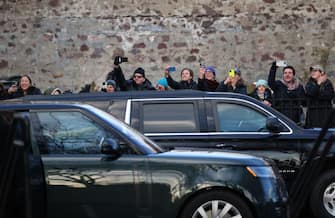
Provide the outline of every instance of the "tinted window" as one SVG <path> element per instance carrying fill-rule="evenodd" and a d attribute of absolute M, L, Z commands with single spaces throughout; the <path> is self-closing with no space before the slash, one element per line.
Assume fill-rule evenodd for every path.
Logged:
<path fill-rule="evenodd" d="M 165 132 L 163 133 L 176 132 L 197 132 L 199 128 L 198 127 L 198 123 L 196 117 L 195 108 L 194 104 L 190 103 L 168 104 L 143 104 L 143 129 L 145 133 L 158 133 Z"/>
<path fill-rule="evenodd" d="M 107 131 L 94 121 L 80 112 L 66 111 L 68 112 L 37 112 L 35 115 L 36 121 L 34 125 L 34 132 L 41 154 L 99 154 L 101 151 L 101 146 L 105 139 L 115 140 L 122 148 L 126 144 L 120 140 L 108 131 Z"/>
<path fill-rule="evenodd" d="M 90 104 L 111 114 L 120 120 L 124 121 L 125 113 L 126 109 L 126 105 L 127 101 L 123 100 L 118 100 L 114 101 L 88 101 L 83 103 Z"/>
<path fill-rule="evenodd" d="M 257 132 L 266 131 L 266 116 L 255 110 L 251 108 L 242 105 L 225 103 L 217 103 L 218 124 L 220 128 L 220 131 L 229 132 Z"/>

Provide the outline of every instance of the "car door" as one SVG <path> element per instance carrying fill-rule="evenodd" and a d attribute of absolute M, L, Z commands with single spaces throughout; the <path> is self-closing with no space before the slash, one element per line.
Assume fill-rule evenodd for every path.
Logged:
<path fill-rule="evenodd" d="M 207 140 L 207 123 L 204 111 L 204 105 L 202 99 L 181 99 L 175 98 L 177 99 L 163 99 L 137 100 L 133 100 L 130 119 L 130 125 L 155 141 L 163 147 L 169 149 L 180 147 L 192 146 L 195 147 L 202 146 Z"/>
<path fill-rule="evenodd" d="M 37 110 L 31 112 L 31 116 L 33 131 L 36 147 L 38 147 L 44 169 L 46 183 L 47 213 L 47 218 L 60 217 L 105 218 L 113 216 L 118 217 L 137 217 L 143 208 L 148 208 L 147 201 L 148 203 L 146 188 L 149 184 L 147 180 L 147 170 L 145 157 L 136 154 L 127 144 L 124 140 L 107 128 L 93 118 L 78 110 L 73 111 L 53 110 Z M 123 153 L 121 157 L 115 160 L 105 155 L 101 154 L 101 145 L 105 139 L 114 140 L 123 148 Z M 140 185 L 144 189 L 139 189 Z"/>
<path fill-rule="evenodd" d="M 289 137 L 293 135 L 293 130 L 283 122 L 279 120 L 281 127 L 281 131 L 277 133 L 270 132 L 267 128 L 266 123 L 268 118 L 274 116 L 274 115 L 255 104 L 243 100 L 225 99 L 213 99 L 206 102 L 209 121 L 213 120 L 214 122 L 208 126 L 214 126 L 214 129 L 209 129 L 209 141 L 211 147 L 216 148 L 229 149 L 270 158 L 277 163 L 281 172 L 289 184 L 292 181 L 297 173 L 302 160 L 301 149 L 301 141 L 297 138 Z"/>

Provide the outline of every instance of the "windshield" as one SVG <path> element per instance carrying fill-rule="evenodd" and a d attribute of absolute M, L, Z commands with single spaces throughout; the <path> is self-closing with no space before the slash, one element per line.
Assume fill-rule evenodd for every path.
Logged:
<path fill-rule="evenodd" d="M 132 128 L 123 122 L 114 117 L 110 114 L 106 112 L 92 106 L 88 105 L 83 105 L 81 106 L 85 108 L 92 112 L 99 117 L 99 118 L 112 125 L 113 128 L 118 130 L 121 134 L 127 137 L 127 139 L 134 143 L 139 144 L 147 151 L 145 152 L 152 153 L 162 152 L 165 150 L 151 140 L 136 130 Z"/>

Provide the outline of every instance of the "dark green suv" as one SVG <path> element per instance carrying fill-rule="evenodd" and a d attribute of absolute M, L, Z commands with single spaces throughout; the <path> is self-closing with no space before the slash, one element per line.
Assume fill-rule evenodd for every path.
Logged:
<path fill-rule="evenodd" d="M 101 218 L 118 217 L 123 218 L 146 217 L 167 218 L 178 217 L 182 218 L 197 217 L 285 218 L 287 213 L 287 193 L 283 182 L 275 169 L 265 160 L 253 156 L 234 153 L 183 150 L 165 151 L 149 139 L 107 113 L 88 105 L 64 104 L 0 104 L 1 143 L 0 164 L 0 217 L 68 218 Z"/>

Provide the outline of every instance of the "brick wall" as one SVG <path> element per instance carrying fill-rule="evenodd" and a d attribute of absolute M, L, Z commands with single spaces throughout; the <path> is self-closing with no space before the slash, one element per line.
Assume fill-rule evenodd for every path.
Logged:
<path fill-rule="evenodd" d="M 300 79 L 305 82 L 308 75 L 308 67 L 312 64 L 319 63 L 324 66 L 332 79 L 335 69 L 335 14 L 332 0 L 284 0 L 280 1 L 268 0 L 170 0 L 164 1 L 142 0 L 128 0 L 122 1 L 104 0 L 3 0 L 0 3 L 0 77 L 29 73 L 37 86 L 43 90 L 49 87 L 57 86 L 63 89 L 71 89 L 78 91 L 84 84 L 94 82 L 101 85 L 112 65 L 114 55 L 128 56 L 129 62 L 122 65 L 128 79 L 138 66 L 142 66 L 146 71 L 147 77 L 154 83 L 162 76 L 164 67 L 168 65 L 175 65 L 178 71 L 174 77 L 179 80 L 179 71 L 184 67 L 189 67 L 197 72 L 200 60 L 204 64 L 216 66 L 218 79 L 222 80 L 229 69 L 237 66 L 241 68 L 245 81 L 252 82 L 260 78 L 266 78 L 272 59 L 285 59 L 296 68 Z"/>

